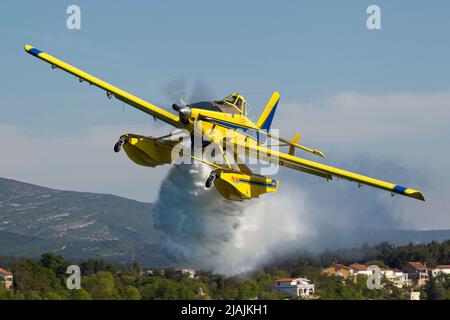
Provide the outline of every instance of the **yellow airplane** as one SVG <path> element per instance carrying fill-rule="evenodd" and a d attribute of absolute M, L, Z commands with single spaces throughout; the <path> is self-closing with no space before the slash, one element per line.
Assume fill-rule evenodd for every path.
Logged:
<path fill-rule="evenodd" d="M 48 63 L 54 68 L 62 69 L 78 78 L 80 82 L 86 82 L 106 91 L 108 98 L 114 97 L 176 128 L 186 130 L 193 137 L 196 132 L 202 136 L 202 150 L 211 145 L 218 149 L 223 161 L 209 161 L 189 154 L 191 158 L 204 162 L 213 168 L 206 182 L 206 187 L 214 186 L 221 195 L 227 199 L 239 201 L 258 197 L 262 194 L 277 191 L 279 184 L 277 180 L 254 173 L 241 159 L 241 157 L 256 157 L 268 163 L 272 163 L 330 180 L 334 177 L 356 182 L 359 186 L 368 185 L 389 191 L 392 195 L 398 194 L 425 201 L 422 192 L 395 184 L 340 169 L 295 156 L 296 148 L 324 158 L 322 152 L 298 144 L 301 135 L 297 134 L 290 141 L 271 134 L 270 128 L 280 97 L 279 92 L 274 92 L 256 123 L 252 122 L 247 116 L 248 107 L 245 98 L 235 92 L 222 100 L 179 105 L 175 104 L 172 107 L 179 115 L 169 112 L 108 83 L 29 45 L 25 45 L 26 52 Z M 138 165 L 153 167 L 174 162 L 173 152 L 181 146 L 182 138 L 174 139 L 171 134 L 160 137 L 150 137 L 125 132 L 113 148 L 117 153 L 123 147 L 129 158 Z M 261 137 L 279 141 L 280 145 L 288 147 L 288 152 L 282 152 L 265 143 Z M 231 153 L 235 163 L 231 164 L 226 155 Z M 181 152 L 174 152 L 180 156 Z"/>

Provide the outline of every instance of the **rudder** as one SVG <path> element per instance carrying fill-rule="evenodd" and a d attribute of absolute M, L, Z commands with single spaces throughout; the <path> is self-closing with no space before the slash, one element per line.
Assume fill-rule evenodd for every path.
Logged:
<path fill-rule="evenodd" d="M 278 103 L 280 98 L 280 95 L 276 90 L 272 95 L 267 104 L 263 112 L 257 122 L 257 126 L 263 130 L 267 131 L 267 133 L 270 129 Z"/>

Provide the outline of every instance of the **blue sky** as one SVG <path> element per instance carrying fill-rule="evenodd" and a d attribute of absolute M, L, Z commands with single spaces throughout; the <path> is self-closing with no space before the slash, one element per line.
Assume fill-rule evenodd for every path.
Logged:
<path fill-rule="evenodd" d="M 135 167 L 128 160 L 111 153 L 112 144 L 123 131 L 154 133 L 164 131 L 164 127 L 138 111 L 127 107 L 123 113 L 121 102 L 107 100 L 103 92 L 78 83 L 76 79 L 60 71 L 52 71 L 49 66 L 24 53 L 23 45 L 28 43 L 154 103 L 168 107 L 160 88 L 166 83 L 180 76 L 207 81 L 221 98 L 234 91 L 242 92 L 252 106 L 252 114 L 256 117 L 273 90 L 280 91 L 282 99 L 274 126 L 284 128 L 287 137 L 300 128 L 307 144 L 322 147 L 331 158 L 330 164 L 344 163 L 350 156 L 369 155 L 375 158 L 397 160 L 412 168 L 428 168 L 444 181 L 445 190 L 450 190 L 447 180 L 450 131 L 447 127 L 450 90 L 450 25 L 448 21 L 450 6 L 449 1 L 374 1 L 350 0 L 341 1 L 188 1 L 3 1 L 0 15 L 1 55 L 0 66 L 1 76 L 0 131 L 11 138 L 1 145 L 9 151 L 1 161 L 0 175 L 59 188 L 114 193 L 141 200 L 154 200 L 167 169 L 155 169 L 151 174 L 152 184 L 148 187 L 148 169 Z M 66 25 L 66 7 L 72 4 L 80 5 L 82 14 L 82 30 L 67 30 Z M 366 26 L 366 9 L 371 3 L 381 6 L 382 30 L 369 31 Z M 355 134 L 349 130 L 358 122 Z M 405 183 L 417 184 L 412 178 Z M 334 119 L 343 125 L 336 127 Z M 117 176 L 107 173 L 120 171 Z"/>
<path fill-rule="evenodd" d="M 448 40 L 450 4 L 446 1 L 433 1 L 432 5 L 421 1 L 357 1 L 341 3 L 329 1 L 287 1 L 282 5 L 269 1 L 193 1 L 118 1 L 113 3 L 105 1 L 54 1 L 32 2 L 16 1 L 5 4 L 1 14 L 2 55 L 1 68 L 8 78 L 2 78 L 3 102 L 8 106 L 6 122 L 27 126 L 43 125 L 60 129 L 128 121 L 132 123 L 145 121 L 138 112 L 124 118 L 116 107 L 113 112 L 92 106 L 106 104 L 102 96 L 92 90 L 80 89 L 65 75 L 48 72 L 46 67 L 22 53 L 23 44 L 28 43 L 81 67 L 152 101 L 162 101 L 160 86 L 177 76 L 200 77 L 207 80 L 222 97 L 235 90 L 252 93 L 247 97 L 255 109 L 259 109 L 272 90 L 277 89 L 282 93 L 282 101 L 312 100 L 344 91 L 358 91 L 374 94 L 399 91 L 428 92 L 446 90 L 450 81 L 450 44 Z M 366 7 L 375 2 L 382 8 L 382 31 L 369 31 L 366 27 Z M 77 3 L 82 9 L 82 29 L 70 31 L 65 26 L 67 5 Z M 49 100 L 48 91 L 52 91 L 52 99 L 59 101 L 59 108 Z M 29 103 L 39 107 L 29 109 Z M 78 117 L 76 122 L 66 118 Z"/>

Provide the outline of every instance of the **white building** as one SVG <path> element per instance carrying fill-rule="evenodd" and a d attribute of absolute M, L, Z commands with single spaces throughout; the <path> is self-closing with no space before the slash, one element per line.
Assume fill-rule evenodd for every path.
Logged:
<path fill-rule="evenodd" d="M 379 268 L 382 277 L 392 282 L 396 287 L 401 288 L 412 285 L 412 282 L 408 278 L 408 274 L 403 272 L 397 269 Z M 349 266 L 352 270 L 352 274 L 357 277 L 362 275 L 368 277 L 372 275 L 375 271 L 367 266 L 356 263 Z"/>
<path fill-rule="evenodd" d="M 10 289 L 13 285 L 13 274 L 10 272 L 2 268 L 0 268 L 0 278 L 2 278 L 0 285 L 4 286 L 6 289 Z"/>
<path fill-rule="evenodd" d="M 154 270 L 150 269 L 148 270 L 146 270 L 145 273 L 147 276 L 151 276 L 155 275 L 155 274 Z"/>
<path fill-rule="evenodd" d="M 357 277 L 363 275 L 368 277 L 372 275 L 373 272 L 366 266 L 361 264 L 355 263 L 349 266 L 351 270 L 351 274 Z"/>
<path fill-rule="evenodd" d="M 275 281 L 274 286 L 274 290 L 278 292 L 286 294 L 292 297 L 297 297 L 302 296 L 302 297 L 314 295 L 315 288 L 314 284 L 311 284 L 309 279 L 303 278 L 285 278 L 283 279 L 279 279 Z"/>
<path fill-rule="evenodd" d="M 399 287 L 397 288 L 402 288 L 406 286 L 412 286 L 412 281 L 408 278 L 408 274 L 398 269 L 394 269 L 389 271 L 391 271 L 392 272 L 387 272 L 385 273 L 385 277 L 395 285 L 393 286 Z"/>
<path fill-rule="evenodd" d="M 439 265 L 436 267 L 431 269 L 431 273 L 434 278 L 440 274 L 444 274 L 449 275 L 450 273 L 450 265 Z"/>
<path fill-rule="evenodd" d="M 194 269 L 178 268 L 179 269 L 175 269 L 175 272 L 179 274 L 187 275 L 189 277 L 187 278 L 194 279 L 196 276 L 196 271 Z"/>
<path fill-rule="evenodd" d="M 386 279 L 390 280 L 394 279 L 395 275 L 395 274 L 394 270 L 385 268 L 380 268 L 380 272 Z"/>

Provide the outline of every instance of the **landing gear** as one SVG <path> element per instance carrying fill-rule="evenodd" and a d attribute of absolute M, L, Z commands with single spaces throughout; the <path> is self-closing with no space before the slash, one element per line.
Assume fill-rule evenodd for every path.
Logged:
<path fill-rule="evenodd" d="M 114 146 L 114 150 L 116 153 L 120 152 L 125 141 L 123 137 L 121 137 L 116 143 Z"/>
<path fill-rule="evenodd" d="M 217 174 L 212 172 L 209 176 L 205 183 L 205 187 L 209 189 L 210 188 L 211 188 L 216 178 L 217 178 Z"/>

